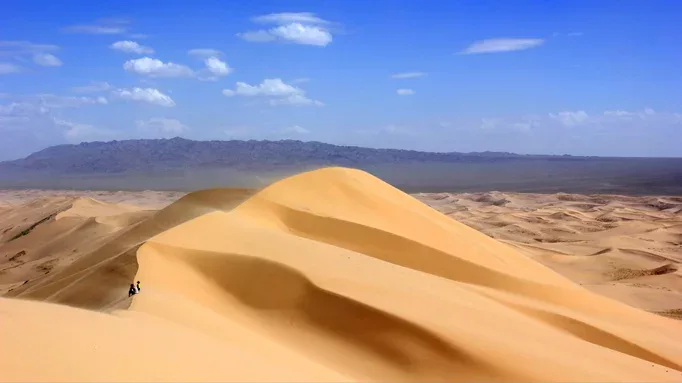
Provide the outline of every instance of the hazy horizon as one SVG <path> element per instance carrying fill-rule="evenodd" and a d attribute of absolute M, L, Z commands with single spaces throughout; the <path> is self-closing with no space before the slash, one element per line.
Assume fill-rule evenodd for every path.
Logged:
<path fill-rule="evenodd" d="M 512 152 L 490 151 L 491 150 L 462 152 L 453 151 L 447 152 L 440 152 L 424 150 L 416 150 L 420 152 L 437 153 L 460 153 L 464 154 L 487 153 L 506 153 L 524 156 L 562 156 L 585 157 L 608 158 L 634 158 L 645 159 L 649 158 L 654 159 L 675 159 L 682 158 L 682 155 L 678 156 L 611 156 L 587 155 L 583 156 L 564 153 L 557 154 L 539 153 L 526 153 Z M 291 140 L 306 143 L 319 143 L 340 146 L 346 146 L 373 149 L 382 150 L 414 150 L 416 149 L 407 149 L 392 147 L 348 145 L 335 144 L 326 142 L 293 138 L 277 139 L 235 139 L 211 140 L 191 139 L 179 137 L 161 138 L 157 138 L 161 140 L 168 140 L 176 138 L 180 138 L 192 141 L 204 142 L 215 141 L 258 141 L 273 142 Z M 75 144 L 71 143 L 65 143 L 53 145 L 41 148 L 22 157 L 1 160 L 0 162 L 4 162 L 23 159 L 32 154 L 36 153 L 54 146 L 69 145 L 91 144 L 96 143 L 109 143 L 117 141 L 154 140 L 154 139 L 127 138 L 128 139 L 100 141 L 86 141 Z"/>

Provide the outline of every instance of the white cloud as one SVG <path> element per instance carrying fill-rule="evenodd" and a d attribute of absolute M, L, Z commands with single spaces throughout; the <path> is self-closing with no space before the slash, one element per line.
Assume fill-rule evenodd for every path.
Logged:
<path fill-rule="evenodd" d="M 154 50 L 150 47 L 141 45 L 134 41 L 126 40 L 122 41 L 118 41 L 108 46 L 112 49 L 117 50 L 128 53 L 143 54 L 153 54 Z"/>
<path fill-rule="evenodd" d="M 581 110 L 582 111 L 565 111 L 554 114 L 550 113 L 550 118 L 558 121 L 566 126 L 572 126 L 580 124 L 586 122 L 590 116 L 586 112 Z"/>
<path fill-rule="evenodd" d="M 59 66 L 63 64 L 57 57 L 46 52 L 58 51 L 60 46 L 49 44 L 38 44 L 27 41 L 0 41 L 0 57 L 7 57 L 24 62 L 30 59 L 36 64 L 42 66 Z M 0 74 L 6 74 L 22 72 L 22 68 L 14 64 L 7 62 L 0 62 Z"/>
<path fill-rule="evenodd" d="M 305 92 L 301 89 L 285 83 L 280 78 L 275 78 L 273 79 L 265 79 L 261 84 L 253 86 L 243 82 L 237 82 L 235 90 L 229 90 L 227 89 L 223 90 L 223 94 L 227 96 L 241 95 L 242 96 L 257 96 L 261 95 L 270 96 L 285 96 L 293 94 L 300 94 Z"/>
<path fill-rule="evenodd" d="M 171 138 L 179 135 L 188 130 L 188 127 L 176 119 L 162 118 L 151 118 L 147 120 L 137 120 L 136 123 L 137 128 L 144 134 L 152 137 Z"/>
<path fill-rule="evenodd" d="M 397 89 L 396 93 L 399 95 L 403 96 L 407 96 L 415 94 L 415 91 L 411 89 Z"/>
<path fill-rule="evenodd" d="M 255 17 L 251 20 L 257 23 L 268 23 L 277 24 L 296 23 L 319 24 L 328 24 L 329 22 L 318 17 L 314 13 L 306 12 L 293 13 L 289 12 L 283 13 L 274 13 Z"/>
<path fill-rule="evenodd" d="M 109 102 L 103 97 L 94 98 L 90 97 L 62 96 L 51 94 L 38 94 L 36 97 L 41 106 L 52 109 L 67 108 L 74 108 L 86 105 L 92 105 L 99 104 L 103 105 Z"/>
<path fill-rule="evenodd" d="M 310 131 L 298 125 L 293 125 L 295 126 L 288 127 L 283 129 L 282 132 L 285 133 L 305 134 L 311 133 L 310 132 Z"/>
<path fill-rule="evenodd" d="M 201 57 L 217 57 L 223 54 L 222 53 L 222 52 L 218 50 L 209 48 L 195 48 L 197 49 L 192 49 L 187 52 L 189 55 Z"/>
<path fill-rule="evenodd" d="M 65 27 L 63 30 L 66 32 L 73 33 L 96 34 L 107 35 L 122 34 L 127 32 L 129 27 L 130 21 L 125 19 L 107 18 L 109 19 L 100 19 L 91 24 L 82 24 Z"/>
<path fill-rule="evenodd" d="M 171 97 L 154 88 L 140 88 L 136 87 L 131 89 L 118 89 L 113 92 L 114 95 L 121 98 L 135 101 L 144 102 L 164 107 L 173 107 L 176 105 Z"/>
<path fill-rule="evenodd" d="M 292 24 L 283 25 L 270 30 L 271 34 L 284 40 L 290 41 L 299 44 L 321 46 L 325 46 L 332 42 L 332 35 L 326 29 L 315 26 L 308 26 L 298 23 L 290 23 Z"/>
<path fill-rule="evenodd" d="M 11 117 L 27 116 L 34 114 L 43 114 L 47 112 L 47 110 L 32 102 L 11 102 L 10 104 L 4 105 L 0 105 L 0 116 Z"/>
<path fill-rule="evenodd" d="M 97 128 L 92 125 L 79 123 L 75 123 L 70 121 L 54 118 L 53 119 L 54 125 L 67 128 L 63 133 L 65 138 L 72 143 L 77 143 L 96 140 L 108 140 L 115 136 L 115 133 L 106 129 Z"/>
<path fill-rule="evenodd" d="M 59 46 L 51 44 L 38 44 L 27 41 L 0 41 L 0 55 L 18 55 L 31 54 L 43 52 L 56 51 L 60 49 Z"/>
<path fill-rule="evenodd" d="M 401 73 L 393 74 L 391 77 L 395 79 L 400 79 L 417 78 L 422 77 L 427 75 L 427 73 L 423 72 L 404 72 L 406 73 Z"/>
<path fill-rule="evenodd" d="M 544 43 L 544 39 L 528 39 L 506 38 L 499 38 L 495 39 L 488 39 L 475 42 L 461 52 L 463 54 L 472 54 L 489 53 L 506 52 L 524 50 L 539 46 Z"/>
<path fill-rule="evenodd" d="M 0 62 L 0 75 L 4 74 L 8 74 L 19 73 L 21 70 L 19 66 L 10 63 Z"/>
<path fill-rule="evenodd" d="M 281 105 L 302 106 L 324 106 L 324 103 L 319 101 L 310 99 L 301 94 L 294 94 L 283 98 L 273 99 L 269 101 L 270 105 L 275 106 Z"/>
<path fill-rule="evenodd" d="M 205 60 L 205 64 L 209 72 L 217 76 L 226 76 L 234 70 L 230 68 L 226 62 L 222 61 L 216 57 L 210 57 Z"/>
<path fill-rule="evenodd" d="M 43 66 L 47 66 L 52 67 L 61 66 L 62 64 L 61 60 L 55 56 L 51 54 L 47 53 L 38 53 L 33 56 L 33 61 L 37 64 Z"/>
<path fill-rule="evenodd" d="M 324 106 L 322 102 L 310 99 L 305 96 L 305 91 L 297 87 L 285 83 L 278 77 L 273 79 L 266 79 L 260 84 L 256 85 L 252 85 L 242 82 L 237 82 L 234 90 L 225 89 L 221 92 L 226 96 L 245 96 L 250 97 L 257 96 L 276 97 L 273 99 L 269 100 L 269 104 L 273 106 L 283 105 L 300 106 Z"/>
<path fill-rule="evenodd" d="M 78 93 L 92 93 L 103 92 L 111 89 L 111 85 L 106 82 L 99 82 L 91 81 L 89 85 L 71 88 L 72 91 Z"/>
<path fill-rule="evenodd" d="M 124 69 L 131 72 L 152 77 L 190 77 L 194 76 L 194 72 L 188 67 L 184 65 L 172 63 L 172 62 L 165 63 L 160 60 L 147 57 L 126 61 L 123 66 Z"/>
<path fill-rule="evenodd" d="M 237 36 L 249 42 L 289 42 L 298 44 L 320 46 L 325 46 L 332 42 L 333 38 L 331 33 L 324 25 L 330 23 L 308 12 L 301 13 L 279 13 L 260 16 L 251 19 L 255 22 L 262 23 L 276 24 L 277 26 L 267 30 L 260 30 L 238 33 Z"/>

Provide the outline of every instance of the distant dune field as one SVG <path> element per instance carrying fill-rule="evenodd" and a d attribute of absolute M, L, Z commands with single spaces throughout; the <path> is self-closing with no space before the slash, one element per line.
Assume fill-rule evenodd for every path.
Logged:
<path fill-rule="evenodd" d="M 682 197 L 629 197 L 610 195 L 528 194 L 504 192 L 407 194 L 364 171 L 342 168 L 326 168 L 287 177 L 262 189 L 211 189 L 188 193 L 156 191 L 131 192 L 20 190 L 0 190 L 0 336 L 5 352 L 0 359 L 0 381 L 554 381 L 680 381 L 682 377 L 682 321 L 677 320 L 682 309 Z M 140 280 L 142 292 L 129 299 L 129 283 Z"/>

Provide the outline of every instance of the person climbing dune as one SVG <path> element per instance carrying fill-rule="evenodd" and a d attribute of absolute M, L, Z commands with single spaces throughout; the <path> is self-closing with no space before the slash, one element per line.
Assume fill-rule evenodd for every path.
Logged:
<path fill-rule="evenodd" d="M 137 291 L 139 294 L 140 290 L 140 281 L 137 281 L 136 286 Z"/>
<path fill-rule="evenodd" d="M 129 293 L 129 297 L 130 297 L 136 294 L 137 292 L 136 288 L 135 288 L 134 284 L 130 284 Z"/>

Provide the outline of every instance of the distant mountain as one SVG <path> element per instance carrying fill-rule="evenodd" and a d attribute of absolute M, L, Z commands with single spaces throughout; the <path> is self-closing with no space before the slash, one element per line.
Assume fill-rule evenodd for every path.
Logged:
<path fill-rule="evenodd" d="M 195 141 L 176 137 L 171 139 L 153 139 L 82 143 L 77 145 L 61 145 L 50 147 L 32 154 L 22 159 L 0 163 L 0 170 L 11 171 L 36 171 L 54 174 L 119 173 L 141 171 L 198 168 L 230 168 L 244 170 L 268 170 L 282 167 L 332 165 L 357 167 L 377 164 L 487 162 L 503 160 L 536 158 L 565 160 L 576 159 L 581 157 L 520 155 L 506 152 L 451 153 L 438 153 L 391 149 L 377 149 L 349 146 L 340 146 L 318 142 L 305 142 L 293 140 L 269 141 L 238 141 Z"/>

